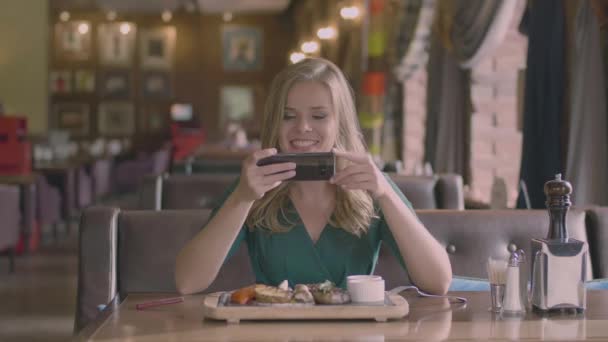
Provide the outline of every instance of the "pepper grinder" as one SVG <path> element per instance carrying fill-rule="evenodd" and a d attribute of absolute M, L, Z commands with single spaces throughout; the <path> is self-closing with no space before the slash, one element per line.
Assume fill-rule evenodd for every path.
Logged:
<path fill-rule="evenodd" d="M 569 309 L 584 310 L 586 306 L 586 291 L 585 286 L 588 246 L 586 242 L 575 239 L 569 237 L 566 218 L 568 210 L 571 205 L 570 198 L 572 191 L 571 183 L 561 179 L 561 174 L 557 174 L 554 180 L 549 181 L 545 184 L 544 189 L 547 199 L 546 204 L 549 211 L 550 220 L 549 231 L 546 238 L 532 239 L 531 254 L 532 261 L 531 284 L 531 302 L 533 309 L 543 311 Z"/>
<path fill-rule="evenodd" d="M 521 314 L 525 313 L 525 304 L 522 296 L 523 292 L 521 286 L 521 273 L 520 265 L 524 260 L 524 252 L 520 249 L 512 253 L 509 259 L 507 270 L 506 279 L 505 294 L 503 302 L 503 312 L 507 314 Z"/>

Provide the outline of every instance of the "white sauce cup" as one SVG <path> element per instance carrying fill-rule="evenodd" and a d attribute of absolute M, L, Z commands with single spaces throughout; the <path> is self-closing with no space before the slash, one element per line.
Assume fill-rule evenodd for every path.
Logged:
<path fill-rule="evenodd" d="M 385 296 L 385 282 L 382 277 L 375 275 L 353 275 L 347 277 L 347 289 L 353 303 L 365 303 L 384 302 Z"/>

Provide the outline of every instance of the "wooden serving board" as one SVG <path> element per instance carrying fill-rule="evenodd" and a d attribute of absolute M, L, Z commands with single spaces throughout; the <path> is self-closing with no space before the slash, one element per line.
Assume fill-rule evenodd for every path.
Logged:
<path fill-rule="evenodd" d="M 220 293 L 207 295 L 204 299 L 203 313 L 205 318 L 220 320 L 224 320 L 230 323 L 238 323 L 242 320 L 337 320 L 360 319 L 373 319 L 379 322 L 385 322 L 389 319 L 399 319 L 405 317 L 409 312 L 409 305 L 405 298 L 399 295 L 387 294 L 384 305 L 347 304 L 343 305 L 297 305 L 291 306 L 287 305 L 267 306 L 245 305 L 231 305 L 225 306 L 219 304 Z"/>

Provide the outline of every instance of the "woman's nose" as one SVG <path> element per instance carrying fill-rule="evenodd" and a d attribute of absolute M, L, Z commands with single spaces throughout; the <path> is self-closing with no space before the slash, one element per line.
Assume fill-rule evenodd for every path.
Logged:
<path fill-rule="evenodd" d="M 307 119 L 305 118 L 299 118 L 297 124 L 297 128 L 298 130 L 304 132 L 312 130 Z"/>

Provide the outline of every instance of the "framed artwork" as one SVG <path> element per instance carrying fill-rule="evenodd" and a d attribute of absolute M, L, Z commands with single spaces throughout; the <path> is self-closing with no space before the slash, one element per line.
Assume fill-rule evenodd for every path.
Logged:
<path fill-rule="evenodd" d="M 105 99 L 130 99 L 132 86 L 130 71 L 126 70 L 109 70 L 101 73 L 99 83 L 99 92 L 101 97 Z"/>
<path fill-rule="evenodd" d="M 166 26 L 158 28 L 143 30 L 140 36 L 140 42 L 141 64 L 142 68 L 147 69 L 158 69 L 169 70 L 173 65 L 173 60 L 176 38 L 176 28 L 172 26 Z"/>
<path fill-rule="evenodd" d="M 141 132 L 150 133 L 158 133 L 163 131 L 163 127 L 168 127 L 167 123 L 168 113 L 168 106 L 164 105 L 160 106 L 156 105 L 143 105 L 140 110 L 138 130 Z"/>
<path fill-rule="evenodd" d="M 56 57 L 61 60 L 76 61 L 81 61 L 89 59 L 91 55 L 91 24 L 87 21 L 69 21 L 67 22 L 59 22 L 55 24 L 54 39 L 54 46 Z"/>
<path fill-rule="evenodd" d="M 55 71 L 51 71 L 49 75 L 49 86 L 51 94 L 66 94 L 71 92 L 72 88 L 72 72 L 65 70 L 59 70 Z"/>
<path fill-rule="evenodd" d="M 244 86 L 234 86 L 223 86 L 220 91 L 221 115 L 221 123 L 236 121 L 245 121 L 253 118 L 254 108 L 255 103 L 254 100 L 254 92 L 252 87 Z"/>
<path fill-rule="evenodd" d="M 74 74 L 74 92 L 81 93 L 90 93 L 95 91 L 95 74 L 93 70 L 77 70 Z"/>
<path fill-rule="evenodd" d="M 225 70 L 238 71 L 260 70 L 262 66 L 262 33 L 260 29 L 242 26 L 232 25 L 225 25 L 222 30 L 223 66 Z"/>
<path fill-rule="evenodd" d="M 171 98 L 172 92 L 172 87 L 170 74 L 168 72 L 158 71 L 147 71 L 143 73 L 142 80 L 142 96 L 147 99 L 167 99 Z"/>
<path fill-rule="evenodd" d="M 90 109 L 88 104 L 80 103 L 60 103 L 53 106 L 54 118 L 54 128 L 69 133 L 71 137 L 80 137 L 89 135 L 90 131 Z"/>
<path fill-rule="evenodd" d="M 99 105 L 97 120 L 99 134 L 105 136 L 129 136 L 135 133 L 135 118 L 134 107 L 132 103 L 122 102 L 104 102 Z"/>
<path fill-rule="evenodd" d="M 98 47 L 100 64 L 106 66 L 116 66 L 127 67 L 132 65 L 135 47 L 136 25 L 130 22 L 101 23 L 98 28 Z"/>

